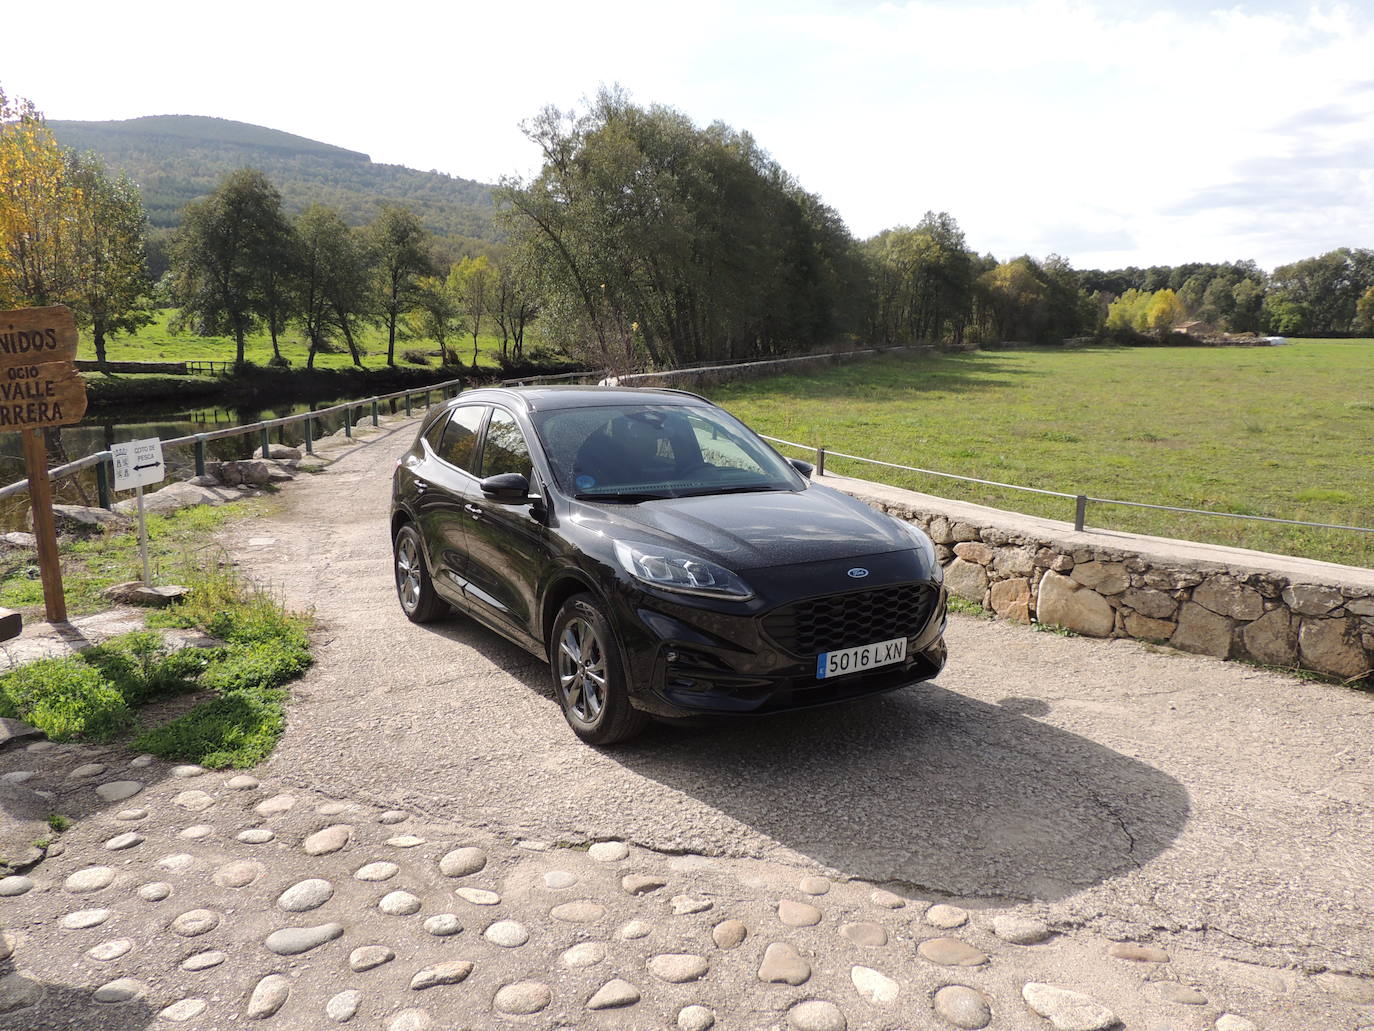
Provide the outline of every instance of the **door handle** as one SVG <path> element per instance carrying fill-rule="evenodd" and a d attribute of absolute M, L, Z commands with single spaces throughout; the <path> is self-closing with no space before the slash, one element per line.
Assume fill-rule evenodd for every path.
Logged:
<path fill-rule="evenodd" d="M 425 480 L 417 478 L 413 478 L 413 486 L 417 493 L 423 493 L 428 489 L 429 485 Z"/>
<path fill-rule="evenodd" d="M 481 518 L 482 513 L 482 509 L 478 506 L 474 504 L 466 504 L 463 509 L 475 519 Z"/>

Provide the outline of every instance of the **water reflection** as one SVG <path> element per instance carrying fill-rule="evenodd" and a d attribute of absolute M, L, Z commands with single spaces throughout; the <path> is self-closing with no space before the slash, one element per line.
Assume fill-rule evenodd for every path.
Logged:
<path fill-rule="evenodd" d="M 172 403 L 92 409 L 79 425 L 46 431 L 51 467 L 109 448 L 117 442 L 154 437 L 168 439 L 300 414 L 341 403 L 344 399 L 325 398 L 309 402 L 275 404 L 269 407 L 230 407 L 200 404 L 193 407 Z M 54 484 L 55 504 L 97 505 L 96 471 L 88 469 Z M 254 434 L 207 441 L 207 460 L 244 459 L 261 447 L 261 434 Z M 0 434 L 0 483 L 12 483 L 25 477 L 20 434 Z M 28 501 L 26 493 L 0 500 L 0 531 L 27 529 Z M 186 478 L 194 474 L 194 448 L 190 445 L 165 450 L 170 479 Z M 304 423 L 271 429 L 270 443 L 296 447 L 304 444 Z M 317 417 L 313 431 L 316 439 L 343 427 L 342 412 Z M 395 412 L 401 402 L 382 402 L 383 411 Z"/>

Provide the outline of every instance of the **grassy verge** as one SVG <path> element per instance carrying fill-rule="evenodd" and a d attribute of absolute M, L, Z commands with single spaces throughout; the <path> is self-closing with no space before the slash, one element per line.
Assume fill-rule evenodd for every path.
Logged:
<path fill-rule="evenodd" d="M 866 457 L 1015 484 L 1124 500 L 1346 525 L 1374 526 L 1374 478 L 1369 475 L 1369 441 L 1374 438 L 1374 340 L 1293 340 L 1284 346 L 1256 348 L 1132 348 L 1042 349 L 919 356 L 890 355 L 809 373 L 722 385 L 711 396 L 762 433 Z M 1363 566 L 1374 565 L 1374 535 L 1100 505 L 1089 505 L 1088 525 L 1249 548 Z M 1074 502 L 953 481 L 831 457 L 827 470 L 1028 514 L 1071 521 Z"/>
<path fill-rule="evenodd" d="M 57 741 L 84 739 L 107 742 L 130 731 L 138 708 L 180 694 L 209 692 L 210 697 L 170 722 L 138 733 L 129 746 L 171 761 L 198 763 L 211 768 L 253 766 L 267 757 L 284 729 L 285 685 L 311 666 L 306 618 L 286 612 L 273 598 L 245 587 L 227 573 L 207 572 L 194 581 L 190 597 L 179 606 L 150 614 L 150 630 L 123 635 L 72 657 L 41 660 L 0 676 L 0 715 L 23 719 Z M 158 627 L 195 627 L 223 641 L 218 647 L 169 649 Z"/>
<path fill-rule="evenodd" d="M 188 583 L 205 567 L 204 553 L 213 532 L 231 518 L 266 514 L 272 503 L 270 499 L 252 499 L 221 507 L 195 506 L 166 515 L 147 515 L 150 563 L 157 581 Z M 62 544 L 61 560 L 68 611 L 72 615 L 83 615 L 109 607 L 101 592 L 113 584 L 142 578 L 142 571 L 136 530 Z M 43 598 L 35 551 L 31 549 L 15 549 L 0 553 L 0 606 L 18 610 L 27 618 L 42 618 Z"/>

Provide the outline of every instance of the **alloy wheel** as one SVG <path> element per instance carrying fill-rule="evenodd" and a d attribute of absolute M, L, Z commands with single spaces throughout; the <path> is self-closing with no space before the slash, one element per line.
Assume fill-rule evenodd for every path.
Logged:
<path fill-rule="evenodd" d="M 420 558 L 416 539 L 413 534 L 404 533 L 398 542 L 396 557 L 396 581 L 401 604 L 407 613 L 414 612 L 420 601 L 422 587 Z"/>
<path fill-rule="evenodd" d="M 559 684 L 566 710 L 583 723 L 591 724 L 596 722 L 605 704 L 607 671 L 605 649 L 594 628 L 585 618 L 575 617 L 565 625 L 559 644 L 558 663 Z"/>

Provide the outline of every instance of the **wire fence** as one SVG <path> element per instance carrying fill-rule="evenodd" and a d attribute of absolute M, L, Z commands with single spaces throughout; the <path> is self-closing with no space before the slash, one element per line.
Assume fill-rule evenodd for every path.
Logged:
<path fill-rule="evenodd" d="M 1287 525 L 1368 533 L 1374 533 L 1374 528 L 1289 519 L 1097 497 L 1012 484 L 885 461 L 828 449 L 823 446 L 807 445 L 761 434 L 765 440 L 814 453 L 816 470 L 823 476 L 827 457 L 844 459 L 937 477 L 1039 495 L 1066 499 L 1075 501 L 1074 529 L 1078 531 L 1084 530 L 1088 504 L 1120 506 L 1207 516 Z"/>

